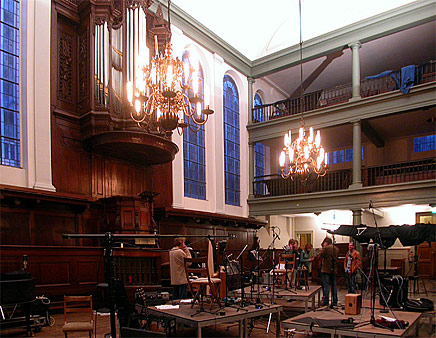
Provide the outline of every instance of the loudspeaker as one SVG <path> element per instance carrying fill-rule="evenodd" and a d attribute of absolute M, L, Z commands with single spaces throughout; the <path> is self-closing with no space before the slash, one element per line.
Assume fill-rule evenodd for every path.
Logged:
<path fill-rule="evenodd" d="M 389 276 L 381 277 L 381 284 L 380 305 L 384 306 L 388 306 L 394 308 L 401 308 L 408 299 L 408 281 L 398 274 L 393 276 Z M 387 305 L 384 300 L 384 299 L 386 299 Z"/>
<path fill-rule="evenodd" d="M 360 294 L 346 294 L 345 297 L 345 314 L 348 315 L 356 315 L 360 314 L 362 305 L 362 295 Z"/>

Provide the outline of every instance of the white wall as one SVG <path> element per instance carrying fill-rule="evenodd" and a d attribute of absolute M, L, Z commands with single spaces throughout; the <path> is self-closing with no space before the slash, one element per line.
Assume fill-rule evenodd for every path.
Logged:
<path fill-rule="evenodd" d="M 174 132 L 172 140 L 179 146 L 179 151 L 172 164 L 173 172 L 173 207 L 225 214 L 244 217 L 248 217 L 248 206 L 247 201 L 249 189 L 248 162 L 249 164 L 248 133 L 247 129 L 249 108 L 248 102 L 248 81 L 246 77 L 224 62 L 223 58 L 218 55 L 207 50 L 183 34 L 181 30 L 176 27 L 172 26 L 173 54 L 181 59 L 184 51 L 188 49 L 197 55 L 204 71 L 205 87 L 205 103 L 209 103 L 214 112 L 205 125 L 206 169 L 206 200 L 200 200 L 184 197 L 183 165 L 183 137 Z M 230 75 L 236 83 L 239 95 L 240 131 L 240 179 L 241 185 L 240 206 L 225 205 L 224 170 L 224 141 L 223 118 L 223 75 Z M 262 98 L 271 102 L 282 98 L 278 92 L 259 79 L 257 85 L 266 94 Z"/>
<path fill-rule="evenodd" d="M 260 241 L 260 247 L 265 249 L 274 245 L 274 248 L 280 249 L 287 245 L 289 240 L 292 236 L 294 231 L 293 221 L 290 217 L 282 216 L 269 216 L 269 223 L 267 227 L 263 227 L 258 231 L 257 235 Z M 275 237 L 274 243 L 273 244 L 274 233 L 279 237 Z"/>
<path fill-rule="evenodd" d="M 50 97 L 50 43 L 51 1 L 47 0 L 34 1 L 25 0 L 20 2 L 20 75 L 19 79 L 20 83 L 19 93 L 20 97 L 20 124 L 21 168 L 16 168 L 5 166 L 0 166 L 0 183 L 3 184 L 52 191 L 56 191 L 52 183 L 51 160 Z"/>

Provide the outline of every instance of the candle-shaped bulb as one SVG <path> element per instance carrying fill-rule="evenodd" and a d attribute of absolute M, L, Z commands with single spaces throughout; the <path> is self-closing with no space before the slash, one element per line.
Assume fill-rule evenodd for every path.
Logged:
<path fill-rule="evenodd" d="M 316 148 L 317 147 L 319 147 L 321 143 L 321 139 L 320 132 L 319 129 L 316 134 L 315 141 Z"/>
<path fill-rule="evenodd" d="M 286 152 L 282 151 L 279 158 L 280 167 L 282 167 L 282 169 L 285 165 L 285 153 Z"/>
<path fill-rule="evenodd" d="M 201 110 L 202 112 L 201 102 L 197 102 L 196 106 L 197 114 L 198 119 L 201 119 Z"/>
<path fill-rule="evenodd" d="M 313 129 L 311 126 L 309 130 L 309 135 L 308 142 L 311 143 L 312 143 L 313 139 Z"/>
<path fill-rule="evenodd" d="M 154 36 L 155 48 L 155 55 L 157 58 L 158 54 L 158 42 L 157 35 Z"/>
<path fill-rule="evenodd" d="M 141 108 L 141 101 L 137 99 L 135 101 L 135 110 L 138 115 L 140 114 Z"/>
<path fill-rule="evenodd" d="M 294 158 L 294 149 L 292 148 L 290 148 L 289 153 L 289 158 L 290 162 L 293 162 Z"/>
<path fill-rule="evenodd" d="M 302 140 L 304 136 L 304 129 L 305 128 L 301 127 L 299 129 L 299 140 Z"/>
<path fill-rule="evenodd" d="M 126 86 L 127 92 L 127 98 L 130 103 L 134 102 L 133 101 L 133 83 L 129 81 Z"/>
<path fill-rule="evenodd" d="M 166 79 L 168 88 L 169 87 L 171 87 L 173 80 L 173 66 L 171 65 L 169 65 L 167 69 L 167 77 Z"/>

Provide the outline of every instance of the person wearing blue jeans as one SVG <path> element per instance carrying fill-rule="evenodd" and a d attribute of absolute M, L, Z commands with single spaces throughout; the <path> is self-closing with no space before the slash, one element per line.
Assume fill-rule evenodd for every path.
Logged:
<path fill-rule="evenodd" d="M 332 304 L 333 306 L 337 306 L 338 302 L 337 293 L 336 280 L 336 276 L 335 274 L 327 273 L 321 273 L 322 284 L 323 292 L 323 306 L 327 306 L 329 305 L 329 301 L 330 287 L 332 290 Z"/>
<path fill-rule="evenodd" d="M 321 260 L 321 273 L 323 296 L 323 306 L 329 306 L 329 300 L 330 288 L 332 292 L 332 306 L 337 306 L 338 304 L 337 291 L 336 282 L 337 264 L 339 252 L 338 248 L 334 246 L 331 238 L 326 237 L 321 245 L 322 249 L 320 254 Z"/>

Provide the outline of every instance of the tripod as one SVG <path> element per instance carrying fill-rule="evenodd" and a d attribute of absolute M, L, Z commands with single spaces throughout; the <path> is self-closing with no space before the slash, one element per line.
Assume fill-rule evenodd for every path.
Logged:
<path fill-rule="evenodd" d="M 410 266 L 408 271 L 405 276 L 408 276 L 412 267 L 414 268 L 414 272 L 413 276 L 408 277 L 408 281 L 413 281 L 413 289 L 410 290 L 409 293 L 418 294 L 422 293 L 419 289 L 419 281 L 418 266 L 418 262 L 421 255 L 417 256 L 417 247 L 415 244 L 415 253 L 413 257 L 412 265 Z M 422 280 L 423 289 L 426 296 L 428 295 L 425 284 L 424 280 Z"/>

